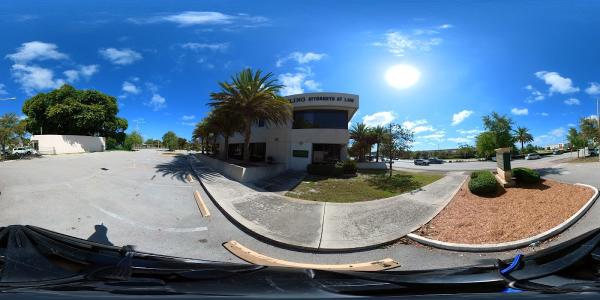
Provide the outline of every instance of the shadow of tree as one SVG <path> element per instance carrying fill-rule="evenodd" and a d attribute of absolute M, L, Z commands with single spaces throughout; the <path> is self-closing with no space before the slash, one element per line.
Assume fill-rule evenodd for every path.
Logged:
<path fill-rule="evenodd" d="M 391 177 L 383 174 L 381 175 L 373 175 L 367 179 L 368 183 L 378 189 L 393 192 L 406 192 L 415 190 L 421 188 L 420 183 L 414 179 L 411 175 L 400 174 L 396 174 Z"/>
<path fill-rule="evenodd" d="M 188 162 L 188 159 L 186 155 L 178 155 L 174 156 L 172 160 L 166 163 L 159 164 L 155 166 L 156 172 L 161 173 L 163 177 L 170 176 L 179 180 L 179 181 L 186 182 L 186 177 L 188 174 L 192 175 L 192 171 Z"/>
<path fill-rule="evenodd" d="M 563 170 L 563 168 L 540 168 L 535 170 L 541 175 L 539 176 L 554 175 L 560 175 Z"/>

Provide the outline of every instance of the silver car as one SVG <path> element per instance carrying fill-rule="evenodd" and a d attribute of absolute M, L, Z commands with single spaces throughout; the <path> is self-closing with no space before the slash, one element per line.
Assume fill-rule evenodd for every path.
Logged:
<path fill-rule="evenodd" d="M 539 154 L 535 153 L 530 153 L 525 156 L 525 160 L 532 160 L 539 159 L 542 157 Z"/>

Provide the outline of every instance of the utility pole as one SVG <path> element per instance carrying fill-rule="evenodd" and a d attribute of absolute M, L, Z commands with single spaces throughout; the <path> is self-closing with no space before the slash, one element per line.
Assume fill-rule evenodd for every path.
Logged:
<path fill-rule="evenodd" d="M 597 122 L 598 140 L 599 139 L 596 146 L 597 146 L 598 153 L 597 151 L 599 161 L 600 163 L 600 111 L 599 104 L 600 98 L 597 97 L 596 101 L 597 103 L 597 110 L 596 114 Z"/>

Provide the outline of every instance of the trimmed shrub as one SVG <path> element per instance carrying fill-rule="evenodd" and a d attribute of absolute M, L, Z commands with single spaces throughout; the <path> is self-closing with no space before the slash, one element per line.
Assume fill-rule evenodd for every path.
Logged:
<path fill-rule="evenodd" d="M 529 184 L 536 183 L 540 182 L 540 176 L 538 172 L 534 170 L 527 168 L 513 168 L 512 173 L 518 183 L 522 183 Z"/>
<path fill-rule="evenodd" d="M 337 177 L 343 175 L 343 167 L 342 163 L 338 163 L 334 164 L 311 164 L 307 165 L 307 171 L 308 173 L 313 175 L 328 176 L 332 176 Z"/>
<path fill-rule="evenodd" d="M 470 190 L 473 194 L 480 195 L 492 195 L 497 192 L 498 184 L 494 175 L 489 171 L 478 171 L 471 174 L 471 178 L 468 185 Z"/>
<path fill-rule="evenodd" d="M 345 174 L 356 174 L 357 172 L 357 165 L 355 161 L 350 160 L 346 160 L 345 162 L 344 160 L 342 167 L 344 175 Z"/>

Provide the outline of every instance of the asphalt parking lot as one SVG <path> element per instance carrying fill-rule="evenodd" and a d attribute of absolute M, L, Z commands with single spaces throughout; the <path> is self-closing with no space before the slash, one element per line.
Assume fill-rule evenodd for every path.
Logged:
<path fill-rule="evenodd" d="M 249 248 L 265 255 L 293 261 L 316 263 L 352 263 L 375 260 L 389 257 L 398 261 L 404 270 L 448 267 L 472 264 L 500 257 L 505 258 L 511 257 L 515 252 L 496 254 L 461 253 L 425 248 L 418 245 L 399 243 L 370 250 L 340 253 L 315 253 L 281 248 L 272 245 L 244 232 L 223 215 L 206 194 L 197 180 L 188 183 L 186 176 L 191 172 L 187 157 L 167 155 L 155 150 L 145 150 L 134 152 L 111 152 L 50 156 L 25 160 L 0 162 L 0 225 L 21 224 L 35 225 L 73 236 L 119 246 L 129 244 L 135 245 L 137 250 L 161 254 L 220 261 L 243 262 L 223 248 L 222 243 L 235 240 Z M 583 174 L 577 170 L 583 168 L 592 175 L 599 168 L 590 164 L 583 166 L 561 164 L 559 168 L 549 168 L 549 176 L 580 180 L 572 174 Z M 199 191 L 212 215 L 207 218 L 202 216 L 195 201 L 194 191 Z M 577 175 L 592 180 L 599 181 L 598 176 Z"/>

